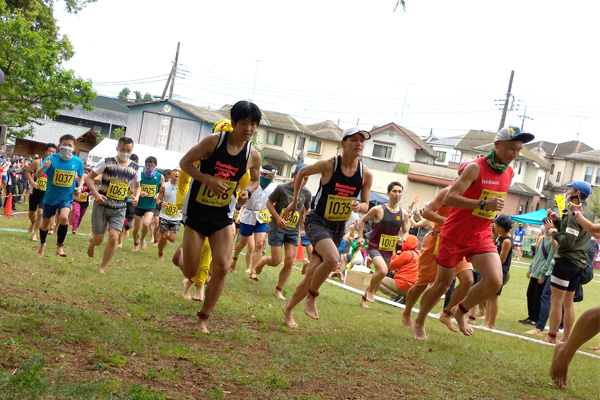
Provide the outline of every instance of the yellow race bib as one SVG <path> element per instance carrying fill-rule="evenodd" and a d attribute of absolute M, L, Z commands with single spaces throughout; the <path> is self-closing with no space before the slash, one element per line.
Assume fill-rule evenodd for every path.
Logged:
<path fill-rule="evenodd" d="M 300 215 L 298 211 L 294 211 L 293 213 L 289 215 L 287 219 L 285 219 L 286 223 L 286 226 L 292 228 L 296 228 L 297 225 L 299 221 Z M 286 207 L 281 210 L 280 216 L 283 218 L 284 213 L 285 215 Z"/>
<path fill-rule="evenodd" d="M 156 194 L 156 185 L 154 184 L 148 185 L 150 184 L 142 184 L 141 187 L 141 191 L 147 193 L 147 196 L 145 197 L 154 197 Z"/>
<path fill-rule="evenodd" d="M 397 237 L 392 235 L 381 234 L 378 248 L 379 250 L 388 251 L 393 251 L 396 249 Z"/>
<path fill-rule="evenodd" d="M 215 195 L 209 187 L 203 183 L 201 185 L 198 191 L 196 198 L 197 202 L 208 206 L 217 207 L 222 207 L 227 206 L 231 202 L 231 198 L 234 192 L 237 185 L 237 181 L 230 181 L 208 176 L 212 179 L 225 183 L 227 187 L 226 191 L 220 196 Z"/>
<path fill-rule="evenodd" d="M 88 192 L 82 192 L 78 198 L 75 200 L 78 202 L 87 202 L 88 200 L 88 196 L 89 196 Z"/>
<path fill-rule="evenodd" d="M 75 171 L 58 170 L 58 169 L 54 171 L 53 180 L 52 182 L 55 186 L 68 188 L 72 186 L 75 178 Z"/>
<path fill-rule="evenodd" d="M 176 204 L 168 204 L 164 209 L 164 214 L 171 217 L 177 217 L 179 214 L 179 209 L 178 209 Z"/>
<path fill-rule="evenodd" d="M 113 200 L 122 201 L 126 198 L 129 190 L 129 184 L 115 181 L 111 181 L 107 190 L 106 197 Z"/>
<path fill-rule="evenodd" d="M 264 209 L 259 211 L 259 217 L 262 219 L 263 223 L 267 223 L 270 222 L 271 218 L 271 215 L 268 209 Z"/>
<path fill-rule="evenodd" d="M 47 187 L 47 178 L 45 177 L 41 177 L 36 180 L 37 184 L 37 189 L 42 191 L 46 191 Z"/>
<path fill-rule="evenodd" d="M 499 192 L 483 189 L 483 190 L 478 200 L 488 200 L 492 198 L 497 197 L 505 198 L 507 192 Z M 472 215 L 487 219 L 493 219 L 497 216 L 497 211 L 482 210 L 478 208 L 473 211 Z"/>
<path fill-rule="evenodd" d="M 328 195 L 324 216 L 327 220 L 336 222 L 339 221 L 347 221 L 351 214 L 352 210 L 351 203 L 356 200 L 356 197 L 346 197 L 334 195 Z"/>

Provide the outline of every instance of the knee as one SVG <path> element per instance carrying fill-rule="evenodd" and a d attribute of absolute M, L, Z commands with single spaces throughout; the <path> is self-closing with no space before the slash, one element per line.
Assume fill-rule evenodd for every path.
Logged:
<path fill-rule="evenodd" d="M 176 234 L 172 233 L 174 234 L 169 234 L 167 238 L 171 243 L 175 242 L 177 238 L 177 234 Z"/>
<path fill-rule="evenodd" d="M 250 243 L 247 243 L 247 251 L 249 252 L 253 252 L 255 249 L 255 245 Z"/>
<path fill-rule="evenodd" d="M 108 239 L 108 243 L 112 245 L 116 245 L 118 243 L 119 235 L 114 235 L 110 234 Z"/>
<path fill-rule="evenodd" d="M 474 281 L 472 274 L 468 274 L 467 276 L 463 278 L 459 278 L 460 284 L 460 285 L 464 285 L 467 287 L 469 287 L 473 285 Z"/>
<path fill-rule="evenodd" d="M 331 255 L 326 255 L 322 257 L 323 262 L 326 266 L 332 270 L 337 266 L 338 261 L 339 257 L 338 256 L 334 254 L 329 254 Z"/>

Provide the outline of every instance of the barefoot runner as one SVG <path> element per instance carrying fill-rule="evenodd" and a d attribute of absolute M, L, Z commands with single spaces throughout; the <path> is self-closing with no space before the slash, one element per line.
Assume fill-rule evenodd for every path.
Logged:
<path fill-rule="evenodd" d="M 444 201 L 446 205 L 453 207 L 442 228 L 437 256 L 438 270 L 434 284 L 423 296 L 419 313 L 415 321 L 413 332 L 415 339 L 426 340 L 425 323 L 426 317 L 442 295 L 446 293 L 455 275 L 455 267 L 464 257 L 468 257 L 473 266 L 480 272 L 482 280 L 471 288 L 464 299 L 454 307 L 452 313 L 456 320 L 462 333 L 468 336 L 474 333 L 465 316 L 469 309 L 493 296 L 502 286 L 502 268 L 497 250 L 491 238 L 491 223 L 498 211 L 504 208 L 504 200 L 513 176 L 513 171 L 509 164 L 516 159 L 524 144 L 534 139 L 533 135 L 521 132 L 517 127 L 501 128 L 496 137 L 493 147 L 488 154 L 467 165 L 463 173 L 450 187 Z"/>
<path fill-rule="evenodd" d="M 99 272 L 104 273 L 116 250 L 120 234 L 124 224 L 127 208 L 127 196 L 131 185 L 133 190 L 132 205 L 136 205 L 140 195 L 139 168 L 138 164 L 130 160 L 130 156 L 133 149 L 133 140 L 128 137 L 120 137 L 117 144 L 117 156 L 101 159 L 91 172 L 85 176 L 87 185 L 95 199 L 92 215 L 92 236 L 89 241 L 88 256 L 93 257 L 96 246 L 102 244 L 108 224 L 109 232 L 108 243 L 104 251 L 102 261 L 99 267 Z M 95 186 L 94 180 L 101 175 L 101 181 L 97 189 Z"/>
<path fill-rule="evenodd" d="M 378 289 L 382 279 L 387 275 L 392 256 L 397 244 L 400 230 L 402 229 L 402 242 L 408 237 L 410 225 L 410 221 L 408 212 L 402 209 L 399 204 L 403 193 L 403 186 L 398 182 L 392 182 L 388 185 L 387 192 L 389 199 L 388 203 L 371 208 L 360 220 L 358 224 L 358 245 L 362 247 L 364 243 L 363 231 L 366 222 L 375 219 L 375 222 L 368 245 L 368 253 L 375 267 L 375 273 L 371 278 L 370 285 L 359 302 L 362 307 L 369 308 L 367 302 L 374 303 L 374 296 Z"/>
<path fill-rule="evenodd" d="M 173 258 L 174 263 L 180 267 L 185 277 L 191 280 L 198 272 L 204 240 L 208 237 L 213 255 L 212 267 L 213 273 L 210 283 L 207 288 L 202 310 L 198 312 L 200 331 L 207 332 L 208 319 L 222 292 L 228 270 L 228 263 L 233 241 L 232 219 L 236 201 L 235 190 L 240 180 L 249 168 L 251 177 L 247 188 L 239 194 L 239 203 L 245 203 L 249 195 L 258 187 L 261 156 L 251 145 L 250 141 L 261 119 L 260 109 L 253 103 L 246 101 L 239 101 L 231 108 L 232 131 L 208 136 L 186 153 L 180 163 L 181 168 L 193 179 L 182 209 L 183 219 L 185 226 L 183 244 L 176 252 Z M 200 161 L 199 169 L 193 165 L 195 161 Z"/>
<path fill-rule="evenodd" d="M 286 325 L 291 328 L 298 327 L 293 317 L 293 309 L 306 297 L 305 312 L 310 318 L 319 319 L 315 301 L 320 287 L 337 265 L 339 258 L 338 247 L 345 232 L 345 224 L 352 212 L 365 213 L 368 209 L 372 179 L 372 174 L 359 160 L 363 150 L 365 141 L 371 138 L 370 133 L 356 128 L 350 128 L 344 131 L 341 142 L 342 155 L 321 161 L 301 169 L 296 177 L 293 200 L 288 206 L 284 215 L 285 220 L 296 210 L 301 186 L 305 176 L 322 173 L 320 186 L 313 202 L 313 210 L 307 214 L 305 221 L 305 231 L 314 248 L 307 273 L 296 288 L 292 297 L 283 309 Z M 360 191 L 361 203 L 356 200 Z"/>
<path fill-rule="evenodd" d="M 56 254 L 62 257 L 66 257 L 63 247 L 68 230 L 68 220 L 74 196 L 78 197 L 81 193 L 84 171 L 82 159 L 73 155 L 76 139 L 71 135 L 63 135 L 59 142 L 59 153 L 48 156 L 41 167 L 35 172 L 36 180 L 42 178 L 45 174 L 47 178 L 47 189 L 44 196 L 43 219 L 40 229 L 40 246 L 36 254 L 41 258 L 44 253 L 46 239 L 52 216 L 59 212 L 59 226 L 57 230 L 57 243 Z"/>
<path fill-rule="evenodd" d="M 44 160 L 38 157 L 25 169 L 25 175 L 30 184 L 33 189 L 29 201 L 29 218 L 32 224 L 27 232 L 32 233 L 31 241 L 37 242 L 38 231 L 43 219 L 43 199 L 46 192 L 47 182 L 47 178 L 46 174 L 35 180 L 35 173 L 43 161 Z M 47 157 L 57 152 L 57 146 L 52 143 L 47 143 L 45 155 Z"/>
<path fill-rule="evenodd" d="M 141 176 L 141 194 L 135 210 L 134 223 L 134 243 L 133 252 L 137 252 L 141 243 L 141 249 L 144 250 L 148 247 L 145 239 L 151 228 L 151 225 L 155 217 L 158 217 L 159 212 L 157 208 L 156 200 L 161 186 L 165 184 L 161 173 L 156 171 L 157 159 L 153 156 L 148 156 L 145 161 L 145 169 Z M 140 228 L 141 230 L 141 239 L 140 236 Z"/>
<path fill-rule="evenodd" d="M 307 164 L 298 164 L 293 174 L 293 179 L 291 182 L 278 185 L 269 197 L 266 205 L 272 216 L 268 232 L 268 238 L 271 249 L 271 257 L 264 257 L 256 266 L 256 274 L 260 274 L 265 265 L 276 267 L 281 263 L 282 255 L 282 245 L 285 249 L 285 254 L 284 265 L 279 275 L 278 283 L 275 289 L 275 296 L 282 300 L 286 300 L 282 293 L 283 287 L 290 276 L 298 248 L 300 230 L 303 224 L 305 214 L 310 210 L 311 198 L 311 192 L 305 187 L 308 177 L 304 177 L 298 199 L 298 205 L 296 211 L 285 221 L 282 216 L 293 197 L 295 181 L 298 173 Z"/>
<path fill-rule="evenodd" d="M 177 238 L 181 222 L 181 214 L 179 209 L 176 204 L 178 184 L 179 169 L 173 169 L 170 174 L 170 180 L 161 187 L 157 200 L 157 204 L 161 205 L 161 210 L 159 216 L 159 222 L 158 229 L 160 233 L 160 238 L 158 244 L 158 257 L 160 261 L 164 261 L 163 251 L 169 242 L 173 243 Z"/>

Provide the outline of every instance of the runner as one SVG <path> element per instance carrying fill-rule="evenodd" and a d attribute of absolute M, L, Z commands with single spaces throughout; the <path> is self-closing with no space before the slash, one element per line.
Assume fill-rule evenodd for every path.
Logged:
<path fill-rule="evenodd" d="M 59 212 L 59 226 L 57 230 L 57 243 L 56 254 L 62 257 L 67 257 L 63 249 L 66 236 L 68 232 L 68 221 L 74 196 L 78 197 L 81 193 L 84 172 L 82 160 L 78 157 L 73 155 L 76 139 L 71 135 L 63 135 L 59 142 L 59 153 L 48 156 L 41 167 L 35 173 L 36 181 L 46 175 L 47 179 L 47 189 L 44 196 L 43 213 L 43 220 L 39 229 L 40 235 L 40 246 L 36 253 L 37 257 L 43 257 L 46 244 L 46 239 L 52 216 Z"/>
<path fill-rule="evenodd" d="M 300 170 L 296 177 L 293 200 L 288 206 L 284 215 L 285 220 L 297 208 L 298 198 L 304 177 L 320 173 L 322 174 L 319 188 L 313 203 L 313 210 L 306 215 L 305 228 L 307 235 L 314 247 L 307 273 L 297 287 L 291 299 L 282 309 L 286 325 L 292 329 L 298 326 L 293 317 L 293 309 L 306 297 L 305 312 L 310 318 L 318 319 L 316 299 L 320 287 L 337 265 L 339 258 L 338 246 L 345 232 L 345 224 L 352 211 L 364 213 L 368 210 L 368 202 L 372 180 L 372 174 L 359 160 L 363 150 L 365 140 L 372 138 L 369 132 L 355 128 L 349 128 L 344 131 L 341 142 L 342 154 L 333 158 L 319 161 Z M 356 200 L 360 191 L 361 203 Z"/>
<path fill-rule="evenodd" d="M 246 254 L 246 270 L 249 274 L 249 278 L 256 281 L 259 280 L 256 273 L 256 267 L 263 255 L 263 248 L 266 240 L 269 223 L 271 215 L 267 207 L 267 203 L 269 196 L 275 189 L 278 186 L 272 182 L 277 170 L 272 164 L 264 164 L 260 170 L 260 185 L 245 204 L 240 216 L 240 226 L 239 231 L 240 237 L 240 241 L 236 244 L 229 268 L 230 271 L 234 271 L 240 253 L 247 245 Z"/>
<path fill-rule="evenodd" d="M 471 308 L 487 300 L 499 290 L 502 284 L 502 268 L 498 253 L 491 238 L 491 221 L 504 207 L 504 199 L 512 181 L 513 171 L 509 164 L 518 156 L 523 144 L 535 139 L 533 135 L 521 132 L 517 127 L 501 128 L 496 136 L 494 146 L 486 156 L 479 158 L 467 165 L 464 171 L 450 187 L 444 201 L 446 205 L 453 207 L 442 228 L 437 256 L 438 270 L 435 282 L 423 296 L 419 313 L 415 321 L 413 331 L 415 339 L 426 340 L 425 323 L 426 317 L 442 295 L 446 293 L 455 275 L 456 265 L 465 257 L 469 258 L 473 266 L 480 272 L 482 280 L 471 288 L 464 299 L 453 308 L 452 313 L 457 322 L 462 333 L 468 336 L 473 334 L 473 329 L 468 323 L 464 315 Z"/>
<path fill-rule="evenodd" d="M 165 184 L 161 173 L 156 171 L 157 161 L 156 157 L 151 156 L 146 158 L 145 163 L 145 169 L 141 176 L 141 194 L 135 210 L 134 223 L 134 243 L 133 252 L 137 252 L 140 247 L 140 228 L 141 230 L 141 249 L 145 250 L 147 246 L 145 239 L 151 227 L 153 220 L 159 213 L 157 209 L 156 200 L 161 186 Z"/>
<path fill-rule="evenodd" d="M 89 196 L 91 192 L 87 185 L 84 184 L 80 195 L 72 204 L 71 222 L 72 230 L 72 234 L 76 234 L 78 229 L 89 206 Z M 84 177 L 85 180 L 85 174 Z"/>
<path fill-rule="evenodd" d="M 228 270 L 228 261 L 233 242 L 232 220 L 236 199 L 235 190 L 240 180 L 249 168 L 251 177 L 248 187 L 238 195 L 240 203 L 245 203 L 252 192 L 258 187 L 261 156 L 251 145 L 250 141 L 261 119 L 260 109 L 253 103 L 246 101 L 239 101 L 230 110 L 233 131 L 208 136 L 184 155 L 180 163 L 183 171 L 190 175 L 193 179 L 182 209 L 183 219 L 185 226 L 183 244 L 175 253 L 172 261 L 180 267 L 185 277 L 191 280 L 196 274 L 199 268 L 204 239 L 208 236 L 213 256 L 212 267 L 213 273 L 210 284 L 207 289 L 202 309 L 198 314 L 199 320 L 198 327 L 203 332 L 208 332 L 208 319 L 222 292 Z M 200 160 L 199 169 L 193 165 Z"/>
<path fill-rule="evenodd" d="M 291 182 L 278 185 L 270 195 L 266 205 L 272 216 L 268 232 L 269 245 L 271 246 L 271 257 L 264 257 L 256 266 L 256 275 L 260 274 L 265 265 L 276 267 L 281 263 L 282 255 L 282 246 L 285 246 L 285 254 L 284 265 L 279 275 L 278 283 L 275 289 L 275 296 L 282 300 L 286 300 L 282 293 L 284 285 L 290 276 L 297 252 L 299 239 L 299 232 L 303 227 L 305 213 L 310 210 L 311 198 L 311 192 L 305 187 L 308 177 L 305 177 L 301 185 L 297 208 L 293 214 L 286 220 L 282 218 L 290 201 L 293 197 L 295 182 L 298 173 L 306 164 L 297 165 L 293 174 L 293 179 Z"/>
<path fill-rule="evenodd" d="M 387 186 L 388 203 L 371 208 L 359 221 L 358 226 L 358 245 L 362 247 L 364 243 L 363 231 L 366 222 L 374 219 L 375 222 L 368 245 L 368 253 L 375 267 L 375 272 L 371 279 L 369 287 L 358 303 L 363 307 L 369 308 L 367 302 L 374 303 L 374 296 L 378 289 L 382 279 L 387 275 L 392 255 L 400 238 L 398 235 L 402 228 L 402 242 L 408 237 L 410 225 L 409 213 L 400 207 L 400 202 L 403 192 L 403 186 L 398 182 L 392 182 Z"/>
<path fill-rule="evenodd" d="M 526 232 L 524 228 L 522 223 L 519 223 L 518 228 L 514 231 L 513 236 L 513 241 L 515 252 L 515 257 L 517 261 L 520 261 L 522 257 L 522 248 L 524 239 Z"/>
<path fill-rule="evenodd" d="M 402 326 L 412 329 L 411 313 L 414 306 L 427 287 L 435 282 L 438 269 L 438 265 L 435 259 L 438 250 L 439 240 L 439 234 L 445 221 L 452 209 L 444 204 L 444 199 L 449 190 L 448 186 L 439 192 L 436 196 L 424 209 L 423 217 L 434 223 L 433 229 L 423 239 L 419 260 L 416 284 L 407 291 L 404 310 L 402 314 Z M 459 330 L 452 324 L 451 309 L 462 300 L 473 284 L 472 265 L 463 258 L 455 268 L 455 278 L 459 278 L 460 284 L 452 293 L 449 303 L 440 316 L 440 322 L 444 323 L 453 333 Z M 467 159 L 461 162 L 458 171 L 459 177 L 463 172 L 466 166 L 474 160 Z"/>
<path fill-rule="evenodd" d="M 108 157 L 98 162 L 93 170 L 85 176 L 86 183 L 95 199 L 92 215 L 92 236 L 89 241 L 87 253 L 89 257 L 94 257 L 95 247 L 102 244 L 108 224 L 109 232 L 108 242 L 104 251 L 102 261 L 99 267 L 99 272 L 103 273 L 114 255 L 117 247 L 120 234 L 124 224 L 127 207 L 127 195 L 130 187 L 133 183 L 133 190 L 132 205 L 137 205 L 140 194 L 139 169 L 138 164 L 130 160 L 134 144 L 132 139 L 128 137 L 122 137 L 117 141 L 117 157 Z M 94 180 L 101 174 L 101 181 L 97 189 L 95 185 Z"/>
<path fill-rule="evenodd" d="M 158 257 L 160 261 L 164 261 L 163 251 L 169 242 L 173 243 L 177 238 L 181 222 L 181 214 L 176 204 L 178 185 L 179 169 L 173 169 L 170 173 L 170 180 L 161 187 L 157 200 L 157 203 L 161 205 L 161 210 L 159 216 L 159 226 L 160 238 L 158 244 Z"/>
<path fill-rule="evenodd" d="M 128 240 L 130 232 L 135 214 L 135 207 L 132 203 L 133 194 L 131 186 L 128 188 L 127 203 L 125 218 L 123 227 L 120 234 L 117 247 L 122 248 L 123 244 L 123 240 Z M 136 154 L 132 153 L 130 156 L 129 160 L 139 165 L 139 158 Z"/>
<path fill-rule="evenodd" d="M 25 172 L 26 178 L 30 183 L 33 190 L 30 197 L 29 204 L 29 218 L 31 222 L 28 232 L 32 234 L 31 240 L 37 243 L 37 234 L 43 219 L 43 199 L 46 192 L 47 184 L 47 178 L 46 174 L 42 175 L 39 179 L 34 179 L 36 171 L 40 166 L 43 160 L 38 156 L 27 168 Z M 46 150 L 45 155 L 47 157 L 57 152 L 57 146 L 51 142 L 46 145 Z"/>

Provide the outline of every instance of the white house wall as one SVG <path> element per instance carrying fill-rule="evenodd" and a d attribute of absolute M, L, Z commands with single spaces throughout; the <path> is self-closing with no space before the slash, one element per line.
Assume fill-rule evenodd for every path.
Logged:
<path fill-rule="evenodd" d="M 373 154 L 373 148 L 375 143 L 379 143 L 385 145 L 393 146 L 391 161 L 398 162 L 409 163 L 415 159 L 416 150 L 414 147 L 412 142 L 408 140 L 405 136 L 392 129 L 388 129 L 388 130 L 374 134 L 371 140 L 365 141 L 365 147 L 362 153 L 366 156 L 372 158 Z"/>

